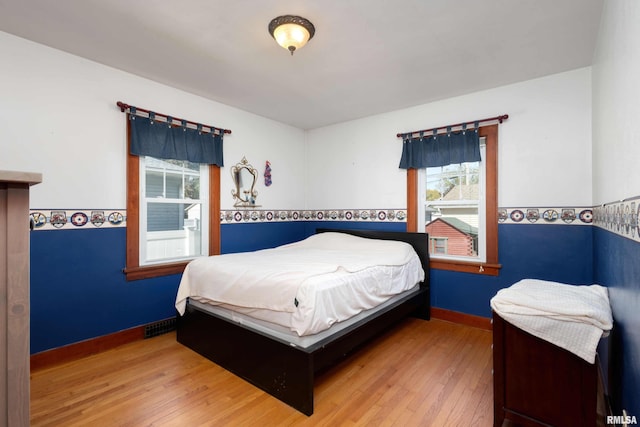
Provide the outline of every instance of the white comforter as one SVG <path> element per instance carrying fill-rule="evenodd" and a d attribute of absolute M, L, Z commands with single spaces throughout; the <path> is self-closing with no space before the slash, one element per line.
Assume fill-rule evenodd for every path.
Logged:
<path fill-rule="evenodd" d="M 188 264 L 183 275 L 176 298 L 176 308 L 180 314 L 184 314 L 187 297 L 198 297 L 198 299 L 244 307 L 265 309 L 288 312 L 294 312 L 296 308 L 296 300 L 300 287 L 310 278 L 339 271 L 358 272 L 377 265 L 388 266 L 398 266 L 406 264 L 417 255 L 411 246 L 405 242 L 366 239 L 342 233 L 325 232 L 311 236 L 305 240 L 276 248 L 246 253 L 228 254 L 197 259 Z"/>

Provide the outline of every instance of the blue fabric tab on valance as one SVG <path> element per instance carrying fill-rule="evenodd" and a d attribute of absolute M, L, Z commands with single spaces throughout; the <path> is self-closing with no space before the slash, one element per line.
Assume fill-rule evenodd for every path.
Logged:
<path fill-rule="evenodd" d="M 171 126 L 172 122 L 165 123 L 154 120 L 156 114 L 150 113 L 148 118 L 130 114 L 131 134 L 131 141 L 130 154 L 140 156 L 149 156 L 162 159 L 186 160 L 196 163 L 224 166 L 223 161 L 223 131 L 218 134 L 202 131 L 202 125 L 197 129 L 188 128 L 183 120 L 181 126 Z"/>
<path fill-rule="evenodd" d="M 430 167 L 445 166 L 451 164 L 455 164 L 467 162 L 475 162 L 481 160 L 479 143 L 479 137 L 477 129 L 467 130 L 463 130 L 459 132 L 452 132 L 449 127 L 446 133 L 437 135 L 434 129 L 433 135 L 425 136 L 421 133 L 419 137 L 413 137 L 410 135 L 405 135 L 403 139 L 403 146 L 402 155 L 399 167 L 403 169 L 420 169 Z"/>

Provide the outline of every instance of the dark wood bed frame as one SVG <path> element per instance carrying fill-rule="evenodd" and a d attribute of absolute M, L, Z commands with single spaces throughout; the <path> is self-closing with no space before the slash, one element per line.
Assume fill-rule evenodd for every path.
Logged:
<path fill-rule="evenodd" d="M 319 229 L 316 232 L 335 231 L 368 238 L 404 241 L 412 245 L 420 258 L 425 272 L 425 279 L 418 292 L 369 316 L 307 348 L 298 347 L 275 339 L 264 333 L 244 327 L 218 316 L 208 313 L 188 304 L 184 316 L 177 316 L 177 341 L 303 413 L 312 416 L 314 408 L 313 399 L 314 378 L 317 373 L 329 367 L 406 317 L 413 316 L 428 320 L 430 316 L 430 302 L 428 236 L 424 233 L 414 233 L 361 230 L 341 230 Z"/>

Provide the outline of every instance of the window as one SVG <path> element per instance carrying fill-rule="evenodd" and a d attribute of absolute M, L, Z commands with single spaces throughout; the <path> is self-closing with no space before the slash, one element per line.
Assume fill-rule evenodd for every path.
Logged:
<path fill-rule="evenodd" d="M 125 273 L 128 281 L 181 273 L 189 260 L 195 257 L 220 253 L 220 167 L 213 165 L 202 165 L 185 161 L 157 159 L 153 157 L 133 155 L 129 153 L 127 160 L 127 248 Z"/>
<path fill-rule="evenodd" d="M 484 197 L 486 161 L 477 161 L 428 168 L 419 170 L 418 229 L 429 233 L 431 239 L 438 238 L 448 240 L 447 246 L 438 245 L 436 250 L 431 251 L 432 258 L 455 259 L 482 262 L 486 261 L 485 244 L 486 237 L 485 228 L 485 204 L 480 202 Z M 480 153 L 483 160 L 486 155 L 486 138 L 480 138 Z"/>
<path fill-rule="evenodd" d="M 430 234 L 429 239 L 429 250 L 431 255 L 436 254 L 445 254 L 448 252 L 447 243 L 447 237 L 432 237 Z"/>
<path fill-rule="evenodd" d="M 148 156 L 140 156 L 140 218 L 140 237 L 139 264 L 143 265 L 187 259 L 208 254 L 208 198 L 201 198 L 201 194 L 207 194 L 208 178 L 208 166 L 181 160 L 163 160 Z"/>
<path fill-rule="evenodd" d="M 431 268 L 496 275 L 501 267 L 498 263 L 497 212 L 497 125 L 479 127 L 479 135 L 481 139 L 481 161 L 420 170 L 407 169 L 407 231 L 429 232 L 430 238 Z"/>

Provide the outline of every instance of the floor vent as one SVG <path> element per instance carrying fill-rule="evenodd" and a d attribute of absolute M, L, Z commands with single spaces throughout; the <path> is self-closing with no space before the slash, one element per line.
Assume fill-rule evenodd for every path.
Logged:
<path fill-rule="evenodd" d="M 151 338 L 157 336 L 176 330 L 176 318 L 172 318 L 153 323 L 145 326 L 144 335 L 144 339 Z"/>

